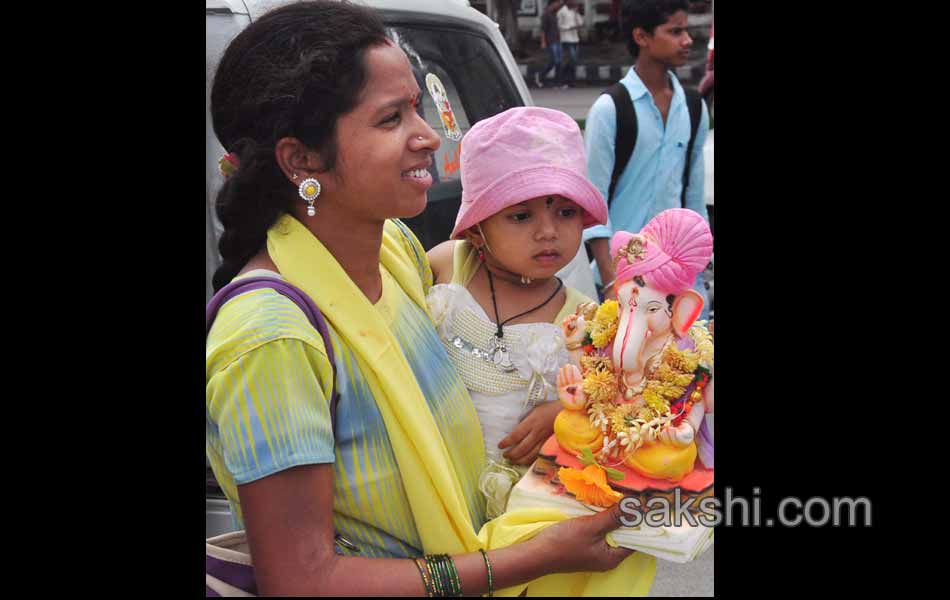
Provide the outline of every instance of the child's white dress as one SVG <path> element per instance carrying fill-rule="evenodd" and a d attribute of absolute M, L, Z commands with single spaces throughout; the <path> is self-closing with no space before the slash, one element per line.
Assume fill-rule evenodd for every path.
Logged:
<path fill-rule="evenodd" d="M 556 378 L 559 368 L 570 361 L 560 324 L 563 318 L 575 311 L 577 305 L 590 299 L 568 286 L 566 302 L 553 323 L 525 323 L 504 326 L 504 340 L 513 367 L 506 369 L 492 361 L 492 342 L 498 328 L 461 282 L 467 283 L 478 267 L 472 260 L 475 252 L 467 242 L 460 242 L 456 245 L 453 283 L 435 285 L 429 291 L 427 302 L 440 337 L 469 392 L 480 420 L 489 467 L 483 475 L 480 484 L 488 499 L 489 513 L 501 513 L 507 498 L 507 492 L 524 470 L 513 466 L 504 459 L 498 445 L 534 407 L 541 403 L 557 400 Z M 490 519 L 498 514 L 489 514 Z"/>

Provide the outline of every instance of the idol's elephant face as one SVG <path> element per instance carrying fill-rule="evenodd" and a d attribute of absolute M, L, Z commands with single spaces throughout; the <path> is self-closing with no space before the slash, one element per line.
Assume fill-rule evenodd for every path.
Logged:
<path fill-rule="evenodd" d="M 623 283 L 617 291 L 620 308 L 620 318 L 612 356 L 615 366 L 629 373 L 641 373 L 647 359 L 660 349 L 670 333 L 674 332 L 679 336 L 683 336 L 701 312 L 703 305 L 703 298 L 691 288 L 677 295 L 666 293 L 651 287 L 640 276 Z"/>

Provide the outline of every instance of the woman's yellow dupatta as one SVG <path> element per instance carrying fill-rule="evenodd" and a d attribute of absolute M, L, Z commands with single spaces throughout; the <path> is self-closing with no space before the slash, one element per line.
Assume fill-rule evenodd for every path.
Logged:
<path fill-rule="evenodd" d="M 270 256 L 284 277 L 311 297 L 353 353 L 380 410 L 401 473 L 410 475 L 403 482 L 425 553 L 457 554 L 476 551 L 480 548 L 499 548 L 528 539 L 545 527 L 566 517 L 556 509 L 526 510 L 507 514 L 486 524 L 477 535 L 474 531 L 460 483 L 442 437 L 409 365 L 392 333 L 380 314 L 316 237 L 292 216 L 284 215 L 269 229 L 267 246 Z M 605 574 L 572 574 L 547 576 L 529 584 L 529 595 L 561 594 L 580 595 L 646 595 L 652 582 L 655 563 L 651 557 L 636 553 L 617 568 Z M 386 222 L 379 260 L 413 301 L 426 310 L 425 295 L 417 268 L 408 253 L 396 223 Z M 517 595 L 526 587 L 522 585 L 498 591 L 498 595 Z"/>

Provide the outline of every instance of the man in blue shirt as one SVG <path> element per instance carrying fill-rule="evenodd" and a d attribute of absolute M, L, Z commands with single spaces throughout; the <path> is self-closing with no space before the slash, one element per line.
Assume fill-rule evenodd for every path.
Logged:
<path fill-rule="evenodd" d="M 629 48 L 636 64 L 621 81 L 629 93 L 637 118 L 638 133 L 633 153 L 618 180 L 610 206 L 608 225 L 585 229 L 584 242 L 589 241 L 596 262 L 595 279 L 607 285 L 613 280 L 613 269 L 609 254 L 609 239 L 618 229 L 637 233 L 654 216 L 666 209 L 681 207 L 682 180 L 690 134 L 690 121 L 685 94 L 672 69 L 686 64 L 692 41 L 687 31 L 687 0 L 635 0 L 629 3 L 625 28 Z M 588 177 L 607 199 L 615 158 L 616 109 L 612 98 L 604 93 L 595 101 L 586 119 L 585 132 Z M 699 213 L 708 221 L 704 200 L 704 172 L 703 147 L 708 131 L 708 111 L 702 103 L 701 117 L 692 152 L 689 180 L 685 196 L 685 207 Z M 695 286 L 706 301 L 702 317 L 708 316 L 708 299 L 700 273 Z M 616 298 L 615 290 L 611 287 L 604 289 L 606 298 Z"/>

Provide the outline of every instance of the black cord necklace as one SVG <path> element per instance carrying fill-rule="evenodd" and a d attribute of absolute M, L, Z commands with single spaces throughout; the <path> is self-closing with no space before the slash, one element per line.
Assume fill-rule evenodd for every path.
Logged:
<path fill-rule="evenodd" d="M 506 323 L 535 311 L 543 307 L 547 304 L 555 297 L 562 287 L 563 283 L 561 279 L 555 276 L 558 282 L 556 289 L 548 298 L 538 305 L 532 308 L 507 319 L 503 323 L 500 319 L 497 307 L 496 295 L 493 283 L 493 278 L 491 272 L 486 265 L 485 269 L 488 277 L 497 328 L 493 342 L 493 347 L 490 352 L 493 363 L 497 365 L 506 371 L 512 371 L 515 367 L 511 362 L 507 347 L 503 340 L 504 334 L 503 327 Z"/>

